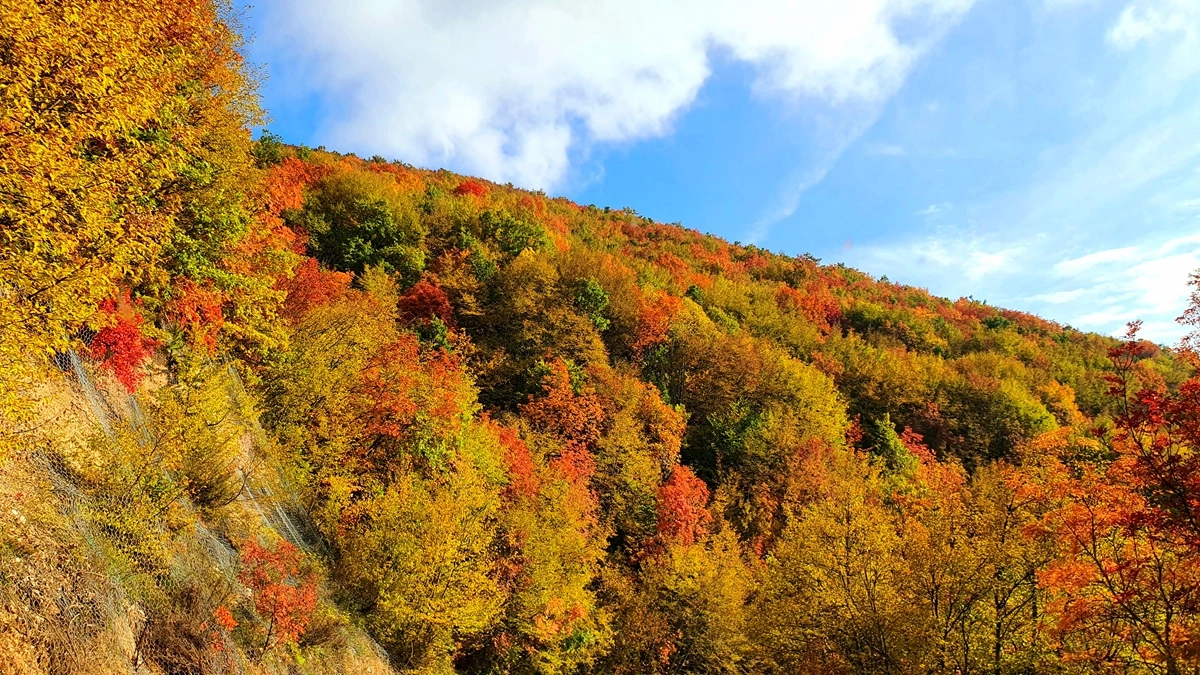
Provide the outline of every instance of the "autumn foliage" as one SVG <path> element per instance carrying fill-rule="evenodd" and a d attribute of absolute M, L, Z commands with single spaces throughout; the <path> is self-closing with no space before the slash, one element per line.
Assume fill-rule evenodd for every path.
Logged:
<path fill-rule="evenodd" d="M 307 258 L 296 268 L 291 276 L 280 281 L 277 286 L 287 294 L 282 309 L 283 316 L 293 321 L 299 320 L 312 309 L 343 297 L 349 287 L 352 276 L 348 273 L 323 269 L 315 259 Z"/>
<path fill-rule="evenodd" d="M 243 543 L 241 554 L 242 569 L 238 577 L 251 591 L 256 614 L 261 622 L 259 633 L 261 641 L 258 654 L 262 655 L 282 645 L 294 644 L 305 632 L 317 603 L 316 579 L 311 573 L 303 571 L 300 551 L 293 545 L 282 540 L 272 547 L 263 546 L 252 540 Z M 233 623 L 227 611 L 217 618 L 227 625 Z"/>
<path fill-rule="evenodd" d="M 711 521 L 711 515 L 706 507 L 709 494 L 707 486 L 686 466 L 678 466 L 673 469 L 669 479 L 658 489 L 657 498 L 658 534 L 664 538 L 688 546 L 692 545 L 701 535 L 705 526 Z"/>
<path fill-rule="evenodd" d="M 236 31 L 219 2 L 18 2 L 0 15 L 0 450 L 15 442 L 14 473 L 0 472 L 0 641 L 62 624 L 72 636 L 141 616 L 135 667 L 148 671 L 368 672 L 353 659 L 382 649 L 394 670 L 425 673 L 632 673 L 1195 674 L 1200 668 L 1200 382 L 1195 334 L 1176 349 L 1128 335 L 1115 340 L 967 298 L 953 300 L 805 255 L 790 257 L 651 220 L 632 210 L 585 205 L 442 171 L 283 144 L 270 134 L 250 140 L 258 114 Z M 85 353 L 135 395 L 106 407 L 96 391 L 57 387 L 47 354 Z M 33 422 L 44 406 L 79 413 L 67 442 Z M 36 564 L 69 569 L 62 591 L 29 587 Z M 44 663 L 85 653 L 28 638 Z M 122 619 L 99 618 L 116 589 L 131 608 Z M 59 388 L 89 405 L 59 406 L 36 397 Z M 1200 325 L 1200 290 L 1180 322 Z M 46 484 L 43 510 L 20 495 Z M 77 590 L 88 578 L 128 587 Z M 155 354 L 164 376 L 141 382 Z M 145 645 L 176 645 L 142 663 Z"/>
<path fill-rule="evenodd" d="M 101 303 L 101 312 L 107 314 L 113 323 L 98 330 L 89 344 L 89 355 L 102 364 L 131 393 L 136 391 L 143 376 L 143 367 L 159 344 L 157 340 L 144 336 L 141 329 L 142 319 L 130 302 L 128 290 L 117 299 L 109 299 Z"/>
<path fill-rule="evenodd" d="M 401 319 L 412 322 L 421 321 L 428 321 L 435 318 L 441 321 L 448 326 L 454 327 L 453 310 L 449 300 L 445 293 L 437 284 L 435 278 L 426 277 L 422 279 L 404 294 L 400 298 L 398 304 Z"/>

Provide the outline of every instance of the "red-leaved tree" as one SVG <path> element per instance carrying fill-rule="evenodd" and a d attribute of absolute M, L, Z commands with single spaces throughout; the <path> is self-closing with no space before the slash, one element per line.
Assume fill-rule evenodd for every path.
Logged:
<path fill-rule="evenodd" d="M 446 294 L 437 284 L 437 278 L 427 274 L 398 300 L 399 315 L 402 320 L 409 323 L 422 322 L 436 318 L 440 320 L 448 327 L 454 328 L 453 310 Z"/>
<path fill-rule="evenodd" d="M 143 376 L 143 367 L 159 343 L 155 340 L 144 336 L 141 331 L 142 317 L 133 310 L 133 304 L 126 289 L 119 297 L 104 301 L 100 306 L 102 312 L 113 317 L 113 323 L 97 332 L 89 346 L 89 356 L 100 363 L 131 393 L 136 390 Z"/>
<path fill-rule="evenodd" d="M 471 195 L 476 197 L 483 198 L 487 196 L 489 192 L 488 188 L 479 181 L 474 179 L 466 179 L 455 188 L 454 193 L 460 196 L 467 195 Z"/>
<path fill-rule="evenodd" d="M 241 552 L 241 571 L 238 579 L 252 591 L 255 611 L 264 624 L 260 629 L 260 644 L 258 653 L 260 657 L 278 646 L 294 643 L 304 634 L 317 604 L 317 581 L 313 573 L 303 571 L 301 551 L 292 544 L 282 541 L 270 549 L 251 539 L 243 544 Z"/>
<path fill-rule="evenodd" d="M 276 287 L 287 293 L 281 313 L 285 318 L 292 322 L 298 321 L 313 309 L 343 297 L 348 292 L 352 276 L 348 273 L 323 269 L 315 258 L 305 258 L 302 263 L 295 268 L 293 276 L 279 282 Z"/>
<path fill-rule="evenodd" d="M 709 492 L 707 486 L 686 466 L 678 465 L 673 470 L 669 478 L 657 491 L 657 527 L 659 535 L 665 540 L 679 543 L 685 546 L 691 546 L 703 533 L 705 528 L 711 520 L 711 515 L 707 507 Z"/>

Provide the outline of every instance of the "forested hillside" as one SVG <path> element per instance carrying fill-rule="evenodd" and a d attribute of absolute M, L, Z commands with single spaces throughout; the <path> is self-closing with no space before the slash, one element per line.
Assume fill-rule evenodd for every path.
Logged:
<path fill-rule="evenodd" d="M 947 300 L 837 264 L 730 243 L 676 225 L 441 171 L 290 145 L 269 134 L 253 142 L 249 129 L 263 120 L 228 7 L 203 0 L 15 0 L 0 13 L 0 672 L 27 673 L 998 673 L 1200 673 L 1200 385 L 1193 351 L 1094 335 L 971 299 Z"/>

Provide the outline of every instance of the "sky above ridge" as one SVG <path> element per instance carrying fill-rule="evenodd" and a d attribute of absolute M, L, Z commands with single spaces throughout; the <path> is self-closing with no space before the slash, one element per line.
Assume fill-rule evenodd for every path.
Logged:
<path fill-rule="evenodd" d="M 805 252 L 953 298 L 968 295 L 1096 332 L 1117 333 L 1129 319 L 1143 319 L 1145 337 L 1172 343 L 1184 332 L 1173 320 L 1186 306 L 1188 272 L 1200 267 L 1200 0 L 704 0 L 643 2 L 599 0 L 263 0 L 242 9 L 253 38 L 247 51 L 269 77 L 263 90 L 273 132 L 292 142 L 459 171 L 600 205 L 633 208 L 643 215 L 792 255 Z"/>

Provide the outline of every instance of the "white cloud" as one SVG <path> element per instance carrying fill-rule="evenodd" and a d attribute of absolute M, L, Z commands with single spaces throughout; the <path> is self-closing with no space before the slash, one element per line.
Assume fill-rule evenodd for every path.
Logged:
<path fill-rule="evenodd" d="M 1182 328 L 1169 320 L 1185 310 L 1189 294 L 1188 279 L 1190 274 L 1200 267 L 1200 236 L 1190 235 L 1174 238 L 1158 244 L 1149 243 L 1142 245 L 1101 251 L 1055 264 L 1056 274 L 1068 277 L 1073 284 L 1086 284 L 1081 296 L 1085 301 L 1077 304 L 1092 308 L 1072 318 L 1070 322 L 1078 327 L 1117 333 L 1123 324 L 1134 319 L 1150 319 L 1143 328 L 1143 334 L 1150 338 L 1170 342 L 1184 333 Z"/>
<path fill-rule="evenodd" d="M 1195 212 L 1200 213 L 1200 198 L 1182 200 L 1176 203 L 1172 209 L 1176 212 L 1181 212 L 1186 213 Z"/>
<path fill-rule="evenodd" d="M 879 143 L 872 143 L 866 145 L 865 149 L 868 154 L 878 156 L 904 157 L 908 154 L 906 149 L 902 146 L 897 144 Z"/>
<path fill-rule="evenodd" d="M 948 192 L 940 184 L 933 196 L 954 198 L 954 218 L 965 227 L 941 227 L 930 237 L 930 223 L 917 214 L 894 225 L 902 232 L 888 243 L 860 245 L 843 257 L 850 264 L 894 280 L 926 286 L 934 293 L 952 297 L 969 294 L 1003 306 L 1025 309 L 1088 330 L 1117 334 L 1129 320 L 1144 319 L 1143 336 L 1165 343 L 1175 342 L 1185 331 L 1172 320 L 1187 307 L 1189 273 L 1200 266 L 1200 237 L 1194 237 L 1200 205 L 1196 190 L 1200 169 L 1200 67 L 1200 0 L 1098 0 L 1094 3 L 1042 0 L 1042 8 L 1096 10 L 1104 32 L 1082 36 L 1096 24 L 1061 16 L 1045 16 L 1042 32 L 982 73 L 963 68 L 966 80 L 1011 77 L 1018 85 L 1017 128 L 1043 115 L 1062 124 L 1030 145 L 1029 163 L 1002 189 L 981 185 L 976 192 Z M 988 128 L 971 127 L 971 132 L 1001 139 L 1012 130 L 994 120 L 1012 120 L 1002 105 L 989 110 Z M 923 137 L 894 132 L 890 140 L 917 149 Z M 970 106 L 951 95 L 940 95 L 952 110 Z M 988 155 L 967 141 L 965 156 Z M 1094 48 L 1096 36 L 1108 39 L 1110 48 Z M 1061 120 L 1054 111 L 1069 111 Z"/>
<path fill-rule="evenodd" d="M 1200 0 L 1136 0 L 1125 7 L 1114 26 L 1109 31 L 1107 37 L 1110 43 L 1120 49 L 1132 49 L 1142 42 L 1151 40 L 1161 35 L 1181 35 L 1194 39 L 1200 26 Z"/>
<path fill-rule="evenodd" d="M 327 137 L 341 147 L 391 155 L 419 164 L 444 165 L 531 187 L 552 188 L 566 177 L 572 152 L 585 152 L 591 144 L 628 142 L 667 134 L 675 118 L 692 103 L 710 73 L 710 56 L 717 51 L 754 67 L 754 90 L 762 96 L 818 101 L 827 106 L 848 106 L 873 121 L 876 109 L 899 87 L 920 55 L 969 8 L 974 0 L 843 0 L 839 2 L 779 0 L 704 0 L 640 3 L 629 0 L 512 0 L 440 2 L 436 0 L 268 0 L 265 19 L 273 47 L 285 54 L 305 85 L 325 97 Z"/>
<path fill-rule="evenodd" d="M 924 217 L 934 217 L 952 209 L 953 205 L 949 202 L 942 202 L 938 203 L 932 204 L 918 211 L 913 215 Z"/>
<path fill-rule="evenodd" d="M 1042 5 L 1046 10 L 1053 11 L 1070 10 L 1097 4 L 1100 0 L 1043 0 Z"/>
<path fill-rule="evenodd" d="M 881 271 L 898 280 L 911 275 L 911 270 L 919 270 L 935 292 L 956 295 L 967 295 L 979 290 L 978 282 L 1019 274 L 1023 268 L 1022 260 L 1027 256 L 1028 244 L 1004 245 L 991 238 L 969 236 L 949 231 L 918 239 L 864 246 L 854 250 L 852 257 L 856 266 L 875 272 Z"/>
<path fill-rule="evenodd" d="M 1141 250 L 1136 247 L 1123 247 L 1094 252 L 1083 256 L 1063 260 L 1055 264 L 1053 268 L 1055 273 L 1060 276 L 1073 276 L 1089 270 L 1098 265 L 1131 260 Z"/>
<path fill-rule="evenodd" d="M 1085 289 L 1075 289 L 1073 290 L 1064 290 L 1041 294 L 1029 297 L 1027 300 L 1052 304 L 1062 304 L 1071 302 L 1076 300 L 1085 293 Z"/>
<path fill-rule="evenodd" d="M 1200 235 L 1181 236 L 1155 243 L 1096 251 L 1052 263 L 1054 252 L 1047 250 L 1044 234 L 1002 243 L 995 239 L 947 231 L 928 237 L 884 245 L 869 245 L 856 250 L 852 263 L 901 281 L 919 271 L 919 276 L 936 294 L 986 297 L 995 304 L 1036 311 L 1052 310 L 1053 317 L 1082 329 L 1118 334 L 1130 320 L 1145 319 L 1142 336 L 1165 343 L 1177 341 L 1186 331 L 1172 320 L 1186 308 L 1190 292 L 1188 281 L 1190 274 L 1200 268 Z M 1014 294 L 1013 282 L 1025 280 L 1049 289 L 1034 295 Z M 1052 289 L 1054 284 L 1067 284 L 1066 289 Z M 1042 270 L 1049 268 L 1053 274 L 1041 277 Z"/>

